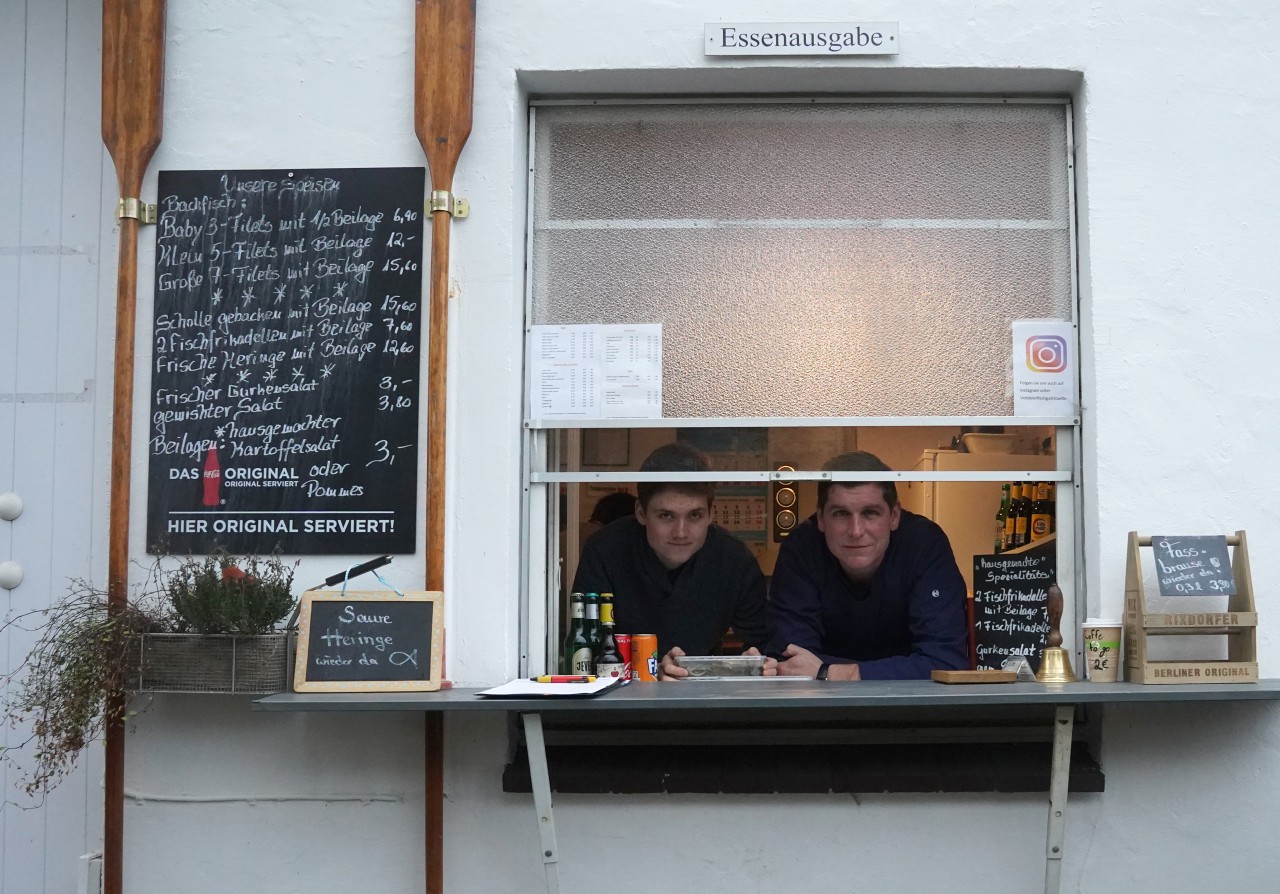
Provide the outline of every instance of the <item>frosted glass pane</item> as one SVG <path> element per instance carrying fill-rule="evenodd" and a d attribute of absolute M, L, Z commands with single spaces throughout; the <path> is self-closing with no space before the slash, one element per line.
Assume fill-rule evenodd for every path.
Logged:
<path fill-rule="evenodd" d="M 539 109 L 536 124 L 532 323 L 664 323 L 664 417 L 1012 415 L 1008 386 L 1009 322 L 1014 318 L 1072 317 L 1064 109 L 1058 105 L 784 105 L 776 106 L 644 106 Z"/>

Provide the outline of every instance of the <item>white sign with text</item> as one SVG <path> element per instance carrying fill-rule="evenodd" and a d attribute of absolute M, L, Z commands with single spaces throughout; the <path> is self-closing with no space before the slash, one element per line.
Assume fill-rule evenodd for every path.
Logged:
<path fill-rule="evenodd" d="M 1012 322 L 1012 372 L 1015 415 L 1042 416 L 1075 416 L 1076 335 L 1074 323 L 1042 318 L 1042 320 L 1016 320 Z"/>
<path fill-rule="evenodd" d="M 659 418 L 662 406 L 662 324 L 542 325 L 532 327 L 530 344 L 531 370 L 529 412 L 533 419 L 612 418 Z"/>
<path fill-rule="evenodd" d="M 849 55 L 898 55 L 898 22 L 841 22 L 837 23 L 717 23 L 704 25 L 704 54 L 710 56 L 768 55 L 789 56 L 812 55 L 816 56 Z"/>

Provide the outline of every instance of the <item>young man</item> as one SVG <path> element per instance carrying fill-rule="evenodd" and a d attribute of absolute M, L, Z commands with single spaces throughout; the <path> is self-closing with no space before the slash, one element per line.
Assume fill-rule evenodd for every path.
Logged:
<path fill-rule="evenodd" d="M 781 656 L 777 673 L 835 680 L 928 678 L 932 670 L 967 668 L 966 588 L 945 534 L 935 523 L 900 508 L 893 482 L 822 482 L 818 483 L 818 512 L 796 528 L 781 547 L 771 584 L 770 611 L 773 633 L 769 651 Z M 891 471 L 877 457 L 864 451 L 839 455 L 823 465 L 825 471 Z"/>
<path fill-rule="evenodd" d="M 678 655 L 712 654 L 730 626 L 754 655 L 766 639 L 764 579 L 758 563 L 743 543 L 710 521 L 715 484 L 702 482 L 640 482 L 634 515 L 610 523 L 585 541 L 573 585 L 574 592 L 613 592 L 615 621 L 618 632 L 657 634 L 664 679 L 678 679 L 688 674 L 671 660 Z M 703 453 L 676 442 L 658 448 L 641 463 L 640 472 L 705 472 L 711 469 Z"/>

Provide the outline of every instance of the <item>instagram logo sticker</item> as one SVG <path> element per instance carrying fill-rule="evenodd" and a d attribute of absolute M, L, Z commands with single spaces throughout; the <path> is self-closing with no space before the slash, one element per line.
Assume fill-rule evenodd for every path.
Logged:
<path fill-rule="evenodd" d="M 1065 339 L 1056 335 L 1039 335 L 1029 337 L 1026 342 L 1026 365 L 1032 372 L 1043 373 L 1061 373 L 1067 368 L 1067 344 Z"/>

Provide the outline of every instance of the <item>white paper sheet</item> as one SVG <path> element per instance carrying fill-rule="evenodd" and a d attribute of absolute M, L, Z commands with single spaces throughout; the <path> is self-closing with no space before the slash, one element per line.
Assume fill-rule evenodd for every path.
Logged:
<path fill-rule="evenodd" d="M 495 697 L 526 698 L 583 697 L 598 694 L 623 682 L 620 678 L 602 677 L 588 683 L 541 683 L 527 679 L 516 679 L 496 687 L 476 693 L 480 696 Z"/>
<path fill-rule="evenodd" d="M 538 419 L 660 418 L 662 405 L 662 324 L 602 325 L 533 326 L 530 334 L 531 372 L 529 402 L 530 417 Z"/>
<path fill-rule="evenodd" d="M 1070 321 L 1046 320 L 1016 320 L 1012 322 L 1012 359 L 1014 415 L 1051 416 L 1074 416 L 1076 412 L 1075 392 L 1076 340 L 1075 326 Z"/>

